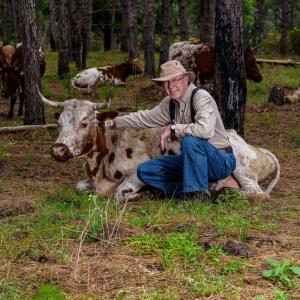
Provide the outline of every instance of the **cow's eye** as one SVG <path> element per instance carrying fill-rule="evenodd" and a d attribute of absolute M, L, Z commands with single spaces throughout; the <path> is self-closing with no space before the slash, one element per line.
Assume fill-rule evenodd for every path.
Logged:
<path fill-rule="evenodd" d="M 88 124 L 86 123 L 81 123 L 80 126 L 80 128 L 86 128 Z"/>

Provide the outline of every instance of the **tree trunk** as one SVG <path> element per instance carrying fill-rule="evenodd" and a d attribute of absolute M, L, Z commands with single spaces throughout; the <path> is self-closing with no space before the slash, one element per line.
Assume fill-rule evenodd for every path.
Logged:
<path fill-rule="evenodd" d="M 155 0 L 144 0 L 144 8 L 145 16 L 144 20 L 143 43 L 144 51 L 145 65 L 144 72 L 147 77 L 152 78 L 154 77 L 155 73 L 155 55 L 154 57 L 155 51 L 155 23 L 156 13 Z"/>
<path fill-rule="evenodd" d="M 215 61 L 216 70 L 215 77 L 215 86 L 214 90 L 216 100 L 226 129 L 227 128 L 232 128 L 242 135 L 244 134 L 244 119 L 246 96 L 246 78 L 244 57 L 243 48 L 243 6 L 241 1 L 237 0 L 216 0 L 216 18 Z"/>
<path fill-rule="evenodd" d="M 69 73 L 69 58 L 70 60 L 69 47 L 70 36 L 69 25 L 69 1 L 67 0 L 61 0 L 60 20 L 59 21 L 59 32 L 60 38 L 59 49 L 58 70 L 58 75 L 61 76 L 65 75 L 65 74 Z"/>
<path fill-rule="evenodd" d="M 280 1 L 281 13 L 281 22 L 280 26 L 281 30 L 280 49 L 280 54 L 284 55 L 284 57 L 287 53 L 288 32 L 289 24 L 289 4 L 287 0 L 282 0 Z"/>
<path fill-rule="evenodd" d="M 23 47 L 23 61 L 24 83 L 24 100 L 25 106 L 24 125 L 30 125 L 45 124 L 44 107 L 37 92 L 36 86 L 39 86 L 40 74 L 40 70 L 38 54 L 38 49 L 39 47 L 37 39 L 36 9 L 34 0 L 20 0 L 21 24 L 21 28 Z"/>
<path fill-rule="evenodd" d="M 2 35 L 3 45 L 6 45 L 10 43 L 10 36 L 9 32 L 10 32 L 9 26 L 10 22 L 9 17 L 9 13 L 8 0 L 2 0 L 1 7 L 1 11 L 2 11 L 1 15 L 2 21 Z"/>
<path fill-rule="evenodd" d="M 88 12 L 87 17 L 87 33 L 86 42 L 87 52 L 91 50 L 91 46 L 92 32 L 92 28 L 93 10 L 93 0 L 88 0 L 88 4 L 87 2 L 88 7 L 87 12 Z"/>
<path fill-rule="evenodd" d="M 169 57 L 169 44 L 171 29 L 171 0 L 162 0 L 163 24 L 160 51 L 160 65 L 168 61 Z"/>
<path fill-rule="evenodd" d="M 253 46 L 255 46 L 259 44 L 266 36 L 265 17 L 266 19 L 265 12 L 265 0 L 256 0 L 256 6 L 255 21 L 253 31 L 253 43 L 252 41 Z"/>
<path fill-rule="evenodd" d="M 179 0 L 179 11 L 180 29 L 180 35 L 181 41 L 184 41 L 189 40 L 188 24 L 187 20 L 186 9 L 186 0 Z"/>
<path fill-rule="evenodd" d="M 14 34 L 14 40 L 16 43 L 20 41 L 20 34 L 19 29 L 20 31 L 20 25 L 18 5 L 18 0 L 13 0 L 11 1 L 12 13 L 13 22 Z"/>
<path fill-rule="evenodd" d="M 110 48 L 113 49 L 115 48 L 116 39 L 115 36 L 115 16 L 116 4 L 116 0 L 112 0 L 111 6 L 112 4 L 111 19 L 111 35 Z"/>
<path fill-rule="evenodd" d="M 128 11 L 129 31 L 128 47 L 129 57 L 133 59 L 134 59 L 138 57 L 138 48 L 137 44 L 138 40 L 137 33 L 137 22 L 136 9 L 136 5 L 135 0 L 129 0 L 128 3 Z"/>
<path fill-rule="evenodd" d="M 122 11 L 121 30 L 121 51 L 128 52 L 129 49 L 128 44 L 129 29 L 128 10 L 128 4 L 129 0 L 121 0 L 122 4 Z"/>
<path fill-rule="evenodd" d="M 55 0 L 49 0 L 49 33 L 50 45 L 51 51 L 56 51 L 56 30 L 55 25 L 56 21 L 55 4 Z"/>
<path fill-rule="evenodd" d="M 215 0 L 203 0 L 201 1 L 200 10 L 200 22 L 199 33 L 201 42 L 214 44 L 215 40 L 215 7 L 216 5 Z"/>

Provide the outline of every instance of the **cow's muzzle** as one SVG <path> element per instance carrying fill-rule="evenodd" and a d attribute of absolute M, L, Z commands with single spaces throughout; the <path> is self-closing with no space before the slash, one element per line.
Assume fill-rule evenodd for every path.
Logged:
<path fill-rule="evenodd" d="M 52 144 L 51 150 L 51 154 L 53 158 L 59 161 L 66 161 L 71 158 L 73 157 L 73 156 L 69 149 L 67 145 L 61 143 L 57 143 L 53 145 Z"/>

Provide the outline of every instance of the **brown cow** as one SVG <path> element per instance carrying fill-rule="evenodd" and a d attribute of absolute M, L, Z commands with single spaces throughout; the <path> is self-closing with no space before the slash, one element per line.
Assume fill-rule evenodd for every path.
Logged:
<path fill-rule="evenodd" d="M 10 45 L 5 45 L 7 46 L 1 46 L 0 49 L 0 71 L 3 67 L 8 66 L 11 64 L 11 60 L 13 55 L 15 51 L 15 49 L 14 47 Z"/>
<path fill-rule="evenodd" d="M 12 56 L 10 64 L 3 67 L 0 72 L 2 84 L 3 88 L 1 92 L 1 96 L 5 98 L 11 97 L 10 102 L 10 106 L 9 111 L 7 117 L 12 118 L 14 114 L 14 107 L 16 100 L 16 95 L 18 91 L 19 93 L 20 103 L 18 113 L 19 116 L 23 114 L 23 103 L 24 99 L 23 90 L 24 85 L 23 66 L 23 48 L 22 43 L 19 43 L 16 48 Z M 43 76 L 45 72 L 46 65 L 44 57 L 44 54 L 40 46 L 39 51 L 40 75 Z"/>
<path fill-rule="evenodd" d="M 164 128 L 136 129 L 114 129 L 105 119 L 116 117 L 116 112 L 98 113 L 96 104 L 85 100 L 74 99 L 63 102 L 57 102 L 49 101 L 40 94 L 42 100 L 45 104 L 65 108 L 58 120 L 60 129 L 59 136 L 52 146 L 52 156 L 57 160 L 63 161 L 82 156 L 86 158 L 86 167 L 89 179 L 77 183 L 77 189 L 81 190 L 88 188 L 103 195 L 114 196 L 119 202 L 136 197 L 139 190 L 144 186 L 137 176 L 137 166 L 144 161 L 161 155 L 159 147 L 160 134 Z M 234 131 L 228 131 L 228 136 L 237 160 L 237 166 L 233 174 L 239 182 L 243 191 L 248 195 L 267 197 L 279 179 L 280 167 L 277 158 L 268 150 L 249 145 Z M 178 142 L 169 143 L 166 146 L 168 154 L 180 152 L 180 146 Z M 272 179 L 264 191 L 260 184 L 264 182 L 272 174 Z M 221 188 L 223 181 L 219 181 L 216 187 L 217 191 Z M 99 106 L 110 106 L 106 103 Z"/>
<path fill-rule="evenodd" d="M 82 71 L 73 78 L 71 82 L 72 86 L 77 89 L 82 93 L 91 93 L 96 95 L 96 89 L 103 84 L 107 83 L 118 86 L 119 85 L 125 85 L 125 82 L 128 76 L 131 75 L 141 74 L 142 72 L 141 68 L 136 64 L 136 59 L 134 60 L 129 58 L 124 62 L 120 64 L 116 65 L 109 65 L 107 66 L 90 68 Z"/>
<path fill-rule="evenodd" d="M 215 71 L 214 60 L 214 46 L 210 44 L 201 43 L 197 42 L 194 43 L 189 41 L 182 41 L 171 45 L 169 51 L 169 58 L 177 60 L 181 62 L 184 67 L 188 70 L 193 71 L 196 77 L 194 83 L 202 85 L 210 81 L 214 78 Z M 244 56 L 246 73 L 247 79 L 252 80 L 256 82 L 260 82 L 263 78 L 260 72 L 258 65 L 256 64 L 256 60 L 254 52 L 249 46 L 244 52 Z"/>

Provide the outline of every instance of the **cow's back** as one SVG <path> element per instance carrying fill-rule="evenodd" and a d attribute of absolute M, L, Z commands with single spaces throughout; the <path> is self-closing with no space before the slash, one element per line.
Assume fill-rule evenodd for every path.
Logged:
<path fill-rule="evenodd" d="M 200 83 L 203 84 L 207 81 L 213 79 L 215 70 L 214 67 L 214 48 L 212 45 L 204 43 L 195 43 L 188 41 L 183 41 L 171 45 L 169 52 L 169 58 L 174 59 L 180 61 L 183 66 L 189 71 L 193 71 L 196 77 L 196 83 Z"/>

